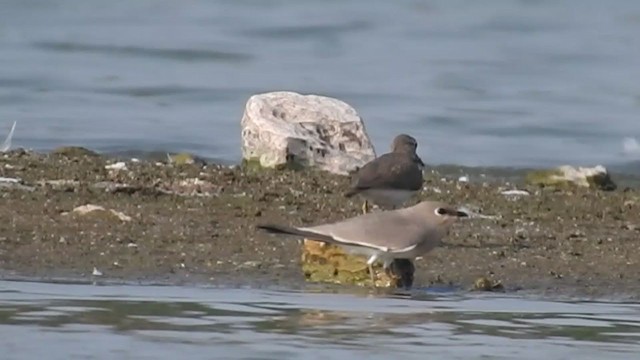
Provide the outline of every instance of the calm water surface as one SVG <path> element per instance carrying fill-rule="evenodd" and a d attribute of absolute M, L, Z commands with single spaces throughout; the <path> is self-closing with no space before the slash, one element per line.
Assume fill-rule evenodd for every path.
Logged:
<path fill-rule="evenodd" d="M 190 359 L 331 359 L 337 358 L 402 359 L 636 359 L 640 349 L 640 304 L 604 302 L 558 302 L 492 295 L 448 294 L 424 291 L 410 295 L 382 296 L 279 290 L 233 289 L 206 287 L 147 286 L 102 286 L 0 281 L 0 347 L 3 359 L 176 359 L 186 357 Z"/>
<path fill-rule="evenodd" d="M 7 132 L 13 120 L 19 121 L 14 145 L 45 150 L 61 145 L 79 144 L 105 151 L 140 150 L 190 151 L 205 156 L 236 162 L 240 157 L 239 123 L 247 97 L 257 92 L 283 89 L 324 94 L 344 99 L 358 109 L 379 152 L 387 149 L 392 133 L 409 132 L 419 138 L 421 156 L 432 163 L 534 166 L 568 162 L 582 164 L 640 160 L 640 145 L 633 139 L 640 136 L 640 1 L 634 0 L 534 0 L 481 2 L 472 0 L 355 1 L 285 0 L 109 0 L 0 0 L 0 134 Z"/>

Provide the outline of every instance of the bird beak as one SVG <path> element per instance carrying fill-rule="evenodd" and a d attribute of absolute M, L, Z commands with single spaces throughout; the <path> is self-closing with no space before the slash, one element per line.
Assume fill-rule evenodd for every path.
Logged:
<path fill-rule="evenodd" d="M 470 214 L 466 211 L 463 209 L 454 209 L 448 208 L 450 209 L 441 209 L 444 210 L 446 215 L 453 217 L 457 217 L 459 218 L 466 217 L 470 217 Z"/>
<path fill-rule="evenodd" d="M 483 215 L 473 211 L 465 206 L 463 206 L 455 210 L 456 214 L 452 215 L 455 216 L 459 218 L 466 218 L 473 219 L 477 218 L 482 219 L 496 219 L 500 218 L 500 216 L 490 215 Z"/>

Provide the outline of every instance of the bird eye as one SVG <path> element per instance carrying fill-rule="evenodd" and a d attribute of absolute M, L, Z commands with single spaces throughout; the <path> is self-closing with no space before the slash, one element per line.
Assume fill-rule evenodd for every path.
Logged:
<path fill-rule="evenodd" d="M 440 216 L 444 215 L 448 213 L 446 209 L 442 208 L 437 208 L 435 211 L 436 214 Z"/>

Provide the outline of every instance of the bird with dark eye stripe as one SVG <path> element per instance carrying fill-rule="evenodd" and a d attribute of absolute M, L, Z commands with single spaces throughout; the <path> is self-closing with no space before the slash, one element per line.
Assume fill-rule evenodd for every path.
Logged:
<path fill-rule="evenodd" d="M 394 138 L 392 145 L 392 151 L 372 160 L 357 171 L 352 180 L 351 188 L 345 194 L 346 198 L 359 195 L 365 199 L 363 206 L 363 213 L 367 213 L 369 209 L 369 200 L 383 209 L 393 209 L 403 204 L 413 195 L 421 190 L 423 183 L 423 176 L 422 171 L 424 164 L 416 152 L 417 148 L 417 143 L 416 139 L 406 134 L 400 134 Z"/>
<path fill-rule="evenodd" d="M 387 211 L 373 212 L 340 221 L 307 227 L 299 227 L 276 224 L 265 224 L 257 225 L 258 229 L 274 234 L 291 235 L 310 239 L 340 246 L 351 253 L 368 257 L 367 264 L 372 283 L 375 284 L 375 275 L 372 264 L 377 261 L 382 261 L 386 272 L 395 260 L 402 259 L 412 260 L 430 251 L 439 245 L 447 234 L 452 224 L 460 218 L 469 218 L 469 213 L 463 209 L 455 208 L 445 203 L 433 201 L 424 201 L 410 207 Z"/>

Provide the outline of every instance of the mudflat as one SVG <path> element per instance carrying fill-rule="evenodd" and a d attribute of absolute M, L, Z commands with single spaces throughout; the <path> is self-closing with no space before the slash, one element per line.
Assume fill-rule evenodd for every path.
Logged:
<path fill-rule="evenodd" d="M 305 281 L 300 264 L 300 242 L 255 232 L 256 223 L 271 222 L 296 225 L 308 225 L 343 219 L 361 213 L 361 202 L 358 198 L 346 199 L 343 194 L 349 183 L 349 178 L 312 170 L 268 170 L 245 166 L 226 166 L 200 163 L 178 164 L 165 160 L 127 160 L 123 163 L 80 149 L 45 154 L 16 150 L 0 155 L 0 274 L 5 278 L 28 276 L 44 279 L 63 277 L 95 279 L 94 268 L 103 279 L 189 281 L 213 283 L 300 285 Z M 416 261 L 415 286 L 450 285 L 467 289 L 480 277 L 501 282 L 506 290 L 573 296 L 640 297 L 640 194 L 635 187 L 620 187 L 614 191 L 599 191 L 591 189 L 555 189 L 526 186 L 520 183 L 476 178 L 467 183 L 445 176 L 435 168 L 425 171 L 425 188 L 412 202 L 424 199 L 439 200 L 466 206 L 492 218 L 478 218 L 457 222 L 444 245 Z M 504 195 L 502 191 L 516 189 L 529 191 L 530 195 Z"/>

